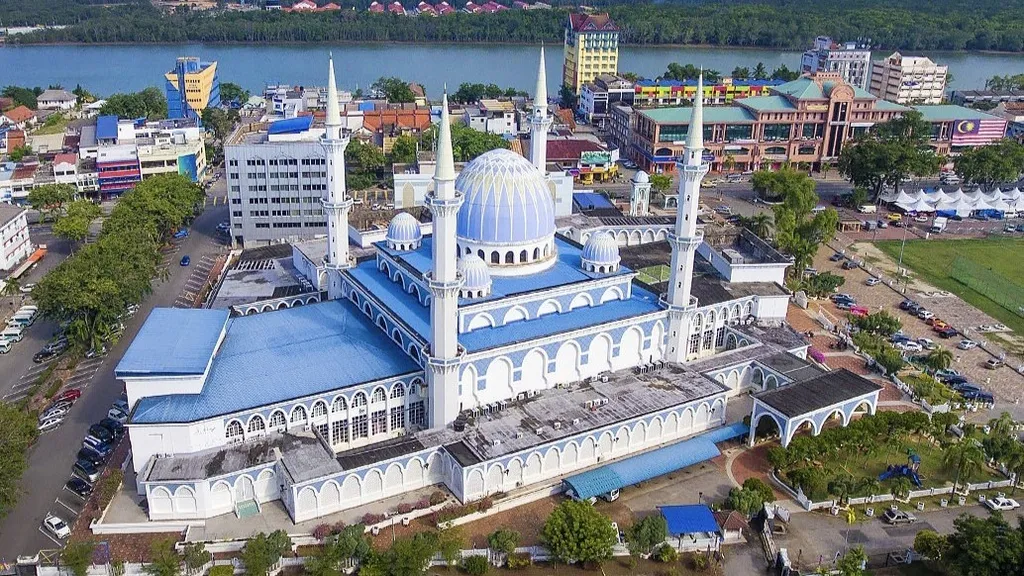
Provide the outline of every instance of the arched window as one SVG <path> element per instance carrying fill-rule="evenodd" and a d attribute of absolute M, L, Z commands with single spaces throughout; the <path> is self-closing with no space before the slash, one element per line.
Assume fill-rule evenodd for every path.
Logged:
<path fill-rule="evenodd" d="M 332 407 L 332 412 L 336 413 L 343 412 L 347 410 L 347 402 L 343 396 L 339 396 L 333 400 Z"/>
<path fill-rule="evenodd" d="M 226 438 L 230 440 L 243 437 L 243 428 L 240 422 L 236 420 L 232 420 L 228 425 L 226 429 Z"/>
<path fill-rule="evenodd" d="M 483 250 L 481 249 L 482 250 L 478 250 L 478 256 L 479 256 L 481 260 L 485 260 L 485 255 Z"/>
<path fill-rule="evenodd" d="M 540 258 L 540 249 L 541 248 L 537 247 L 534 250 L 533 255 L 533 259 L 535 260 L 539 260 Z"/>
<path fill-rule="evenodd" d="M 362 391 L 353 396 L 352 401 L 352 407 L 361 407 L 367 404 L 366 396 Z"/>
<path fill-rule="evenodd" d="M 327 404 L 321 401 L 317 401 L 312 408 L 312 418 L 316 419 L 319 418 L 325 418 L 327 415 Z"/>
<path fill-rule="evenodd" d="M 385 392 L 383 388 L 378 388 L 374 390 L 372 398 L 372 402 L 376 403 L 377 402 L 382 402 L 386 400 L 386 396 Z"/>
<path fill-rule="evenodd" d="M 520 254 L 520 263 L 526 262 L 528 259 L 528 253 L 526 250 L 522 250 Z"/>
<path fill-rule="evenodd" d="M 506 252 L 504 260 L 506 265 L 507 264 L 513 264 L 514 262 L 514 253 L 511 251 L 507 252 Z"/>
<path fill-rule="evenodd" d="M 304 423 L 307 418 L 307 414 L 305 408 L 300 405 L 294 408 L 291 414 L 290 423 L 295 424 Z"/>
<path fill-rule="evenodd" d="M 392 399 L 403 398 L 405 395 L 405 389 L 402 383 L 397 383 L 392 390 L 390 396 Z"/>
<path fill-rule="evenodd" d="M 495 264 L 499 264 L 500 262 L 500 257 L 497 251 L 493 251 L 495 252 L 491 252 L 491 263 Z"/>
<path fill-rule="evenodd" d="M 282 430 L 286 427 L 286 421 L 284 413 L 280 411 L 276 411 L 270 416 L 269 426 L 271 429 Z"/>
<path fill-rule="evenodd" d="M 256 415 L 249 421 L 248 428 L 248 432 L 251 434 L 265 431 L 265 424 L 264 420 L 260 415 Z"/>

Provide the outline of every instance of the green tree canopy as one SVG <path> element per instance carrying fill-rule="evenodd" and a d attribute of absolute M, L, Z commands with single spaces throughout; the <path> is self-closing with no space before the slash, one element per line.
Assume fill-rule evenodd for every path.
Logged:
<path fill-rule="evenodd" d="M 32 189 L 27 196 L 27 200 L 31 207 L 39 212 L 43 220 L 48 216 L 52 218 L 55 214 L 62 212 L 64 205 L 72 200 L 75 195 L 75 187 L 64 184 L 47 184 Z"/>
<path fill-rule="evenodd" d="M 781 203 L 773 207 L 776 246 L 781 250 L 793 256 L 795 264 L 788 271 L 799 277 L 821 244 L 830 240 L 835 236 L 839 219 L 838 214 L 832 207 L 816 213 L 812 212 L 819 202 L 813 181 L 805 174 L 787 167 L 778 171 L 761 175 L 755 174 L 755 191 L 760 187 L 771 198 L 781 198 Z"/>
<path fill-rule="evenodd" d="M 467 162 L 490 150 L 509 147 L 509 143 L 499 135 L 479 131 L 459 123 L 453 123 L 451 127 L 454 158 L 456 162 Z M 437 130 L 436 125 L 423 132 L 420 143 L 420 148 L 424 150 L 433 150 L 436 138 Z"/>
<path fill-rule="evenodd" d="M 943 161 L 928 145 L 931 134 L 931 126 L 918 111 L 908 111 L 899 117 L 874 126 L 870 131 L 860 135 L 842 149 L 838 162 L 839 172 L 856 186 L 866 189 L 874 196 L 878 196 L 886 186 L 898 187 L 902 180 L 909 175 L 928 176 L 936 173 Z"/>
<path fill-rule="evenodd" d="M 252 576 L 266 576 L 270 568 L 278 562 L 283 554 L 291 549 L 291 539 L 284 530 L 277 530 L 268 535 L 261 532 L 247 542 L 241 553 L 240 558 L 245 568 L 246 574 Z"/>
<path fill-rule="evenodd" d="M 94 543 L 90 541 L 77 541 L 68 544 L 61 552 L 60 559 L 64 566 L 68 567 L 74 576 L 87 576 L 88 568 L 91 564 L 95 547 Z"/>
<path fill-rule="evenodd" d="M 221 82 L 219 87 L 220 99 L 222 103 L 234 103 L 240 106 L 245 104 L 250 97 L 250 93 L 239 85 L 231 82 Z"/>
<path fill-rule="evenodd" d="M 182 567 L 182 559 L 177 553 L 174 548 L 174 539 L 167 538 L 152 542 L 149 563 L 143 565 L 143 570 L 151 576 L 180 576 Z"/>
<path fill-rule="evenodd" d="M 53 225 L 52 230 L 54 234 L 75 243 L 83 241 L 87 236 L 91 223 L 103 213 L 101 207 L 90 200 L 80 199 L 72 202 L 67 205 L 64 212 Z"/>
<path fill-rule="evenodd" d="M 18 162 L 28 156 L 32 155 L 34 151 L 29 145 L 23 145 L 8 151 L 8 156 L 11 161 Z"/>
<path fill-rule="evenodd" d="M 371 90 L 375 93 L 386 99 L 389 103 L 411 103 L 415 101 L 416 96 L 408 82 L 397 77 L 381 77 L 371 85 Z"/>
<path fill-rule="evenodd" d="M 360 576 L 416 576 L 424 573 L 430 560 L 438 551 L 436 533 L 426 532 L 418 532 L 410 538 L 399 538 L 392 543 L 391 547 L 384 551 L 373 551 L 368 558 L 361 566 L 359 572 Z"/>
<path fill-rule="evenodd" d="M 955 160 L 955 170 L 964 182 L 979 185 L 989 190 L 993 189 L 996 184 L 1003 182 L 1016 182 L 1024 169 L 1024 147 L 1015 140 L 1004 139 L 989 145 L 972 147 L 963 151 Z"/>
<path fill-rule="evenodd" d="M 518 531 L 507 529 L 499 529 L 488 536 L 488 546 L 494 550 L 506 554 L 512 554 L 521 541 L 521 535 Z"/>
<path fill-rule="evenodd" d="M 600 562 L 611 557 L 612 549 L 616 541 L 617 537 L 608 517 L 600 513 L 589 502 L 565 501 L 552 511 L 542 529 L 541 538 L 551 553 L 561 561 L 567 563 L 580 563 Z"/>
<path fill-rule="evenodd" d="M 642 518 L 626 529 L 626 541 L 632 555 L 650 554 L 658 547 L 664 543 L 667 537 L 667 524 L 664 517 L 660 514 L 652 514 Z"/>
<path fill-rule="evenodd" d="M 0 93 L 0 96 L 12 99 L 16 105 L 23 105 L 33 110 L 37 109 L 37 97 L 44 91 L 38 87 L 33 89 L 11 85 L 7 85 Z"/>
<path fill-rule="evenodd" d="M 415 162 L 418 148 L 418 143 L 416 138 L 410 135 L 402 135 L 395 139 L 390 154 L 390 162 L 394 164 L 407 164 Z"/>
<path fill-rule="evenodd" d="M 696 80 L 701 73 L 701 69 L 693 64 L 687 64 L 683 65 L 676 63 L 670 63 L 663 77 L 664 79 L 681 81 L 690 80 Z M 703 69 L 704 84 L 715 84 L 721 80 L 721 74 L 719 71 L 712 69 Z"/>
<path fill-rule="evenodd" d="M 951 573 L 974 576 L 999 576 L 1024 573 L 1024 524 L 1019 524 L 1014 530 L 999 513 L 984 518 L 964 514 L 954 521 L 955 532 L 947 537 L 948 543 L 942 555 L 942 563 Z"/>
<path fill-rule="evenodd" d="M 119 93 L 109 96 L 100 110 L 100 114 L 107 115 L 115 115 L 123 119 L 147 118 L 151 120 L 166 118 L 168 111 L 166 98 L 160 90 L 154 87 L 149 87 L 139 92 L 131 93 Z"/>
<path fill-rule="evenodd" d="M 649 180 L 652 190 L 657 193 L 664 194 L 672 187 L 672 178 L 670 175 L 660 174 L 653 174 L 649 175 Z"/>

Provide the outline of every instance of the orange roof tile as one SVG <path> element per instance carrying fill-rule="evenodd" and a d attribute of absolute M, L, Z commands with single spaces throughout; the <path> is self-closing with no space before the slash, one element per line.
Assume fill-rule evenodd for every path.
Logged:
<path fill-rule="evenodd" d="M 31 119 L 34 115 L 32 111 L 23 104 L 4 113 L 5 118 L 6 117 L 14 123 L 21 123 Z"/>

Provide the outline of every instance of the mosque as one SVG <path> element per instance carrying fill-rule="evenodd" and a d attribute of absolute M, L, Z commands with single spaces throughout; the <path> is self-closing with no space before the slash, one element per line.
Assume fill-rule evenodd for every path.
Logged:
<path fill-rule="evenodd" d="M 124 381 L 132 411 L 128 425 L 137 490 L 148 499 L 150 520 L 201 519 L 232 513 L 243 519 L 278 499 L 296 523 L 434 485 L 443 485 L 462 502 L 543 484 L 724 426 L 727 401 L 738 393 L 791 382 L 785 367 L 805 357 L 809 344 L 783 323 L 790 295 L 781 286 L 789 260 L 752 235 L 741 233 L 726 244 L 705 241 L 698 220 L 700 182 L 709 168 L 704 164 L 700 87 L 679 172 L 679 200 L 675 221 L 652 237 L 668 250 L 668 280 L 654 285 L 639 282 L 613 233 L 597 230 L 576 242 L 558 230 L 544 155 L 549 118 L 542 56 L 531 121 L 530 160 L 505 149 L 488 151 L 455 172 L 447 99 L 445 95 L 437 143 L 437 164 L 427 205 L 433 217 L 430 235 L 408 213 L 395 216 L 372 256 L 351 257 L 347 232 L 352 199 L 346 194 L 344 153 L 349 137 L 341 128 L 334 70 L 330 64 L 324 147 L 330 183 L 323 202 L 329 225 L 325 256 L 303 267 L 324 301 L 250 315 L 233 315 L 227 310 L 154 309 L 116 369 L 116 378 Z"/>

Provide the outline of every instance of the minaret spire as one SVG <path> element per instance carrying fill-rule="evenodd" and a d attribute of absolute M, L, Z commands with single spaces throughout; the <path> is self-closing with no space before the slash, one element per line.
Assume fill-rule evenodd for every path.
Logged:
<path fill-rule="evenodd" d="M 341 121 L 335 73 L 332 54 L 329 55 L 329 65 L 328 86 L 326 108 L 326 120 L 325 125 L 331 133 L 331 137 L 336 138 L 340 136 Z"/>
<path fill-rule="evenodd" d="M 348 215 L 354 201 L 347 195 L 345 176 L 345 151 L 349 142 L 348 134 L 343 134 L 333 62 L 332 56 L 329 63 L 325 132 L 320 142 L 325 152 L 326 168 L 328 181 L 326 194 L 322 201 L 328 225 L 328 249 L 324 264 L 327 271 L 327 292 L 330 299 L 340 298 L 342 294 L 340 270 L 350 267 L 348 244 Z"/>
<path fill-rule="evenodd" d="M 462 194 L 455 187 L 455 173 L 447 92 L 443 96 L 440 124 L 438 131 L 434 189 L 428 196 L 427 203 L 433 215 L 432 267 L 424 276 L 432 296 L 430 304 L 430 347 L 427 353 L 430 426 L 434 428 L 446 426 L 455 420 L 460 406 L 458 379 L 458 369 L 461 356 L 458 344 L 458 295 L 463 279 L 457 269 L 457 250 L 456 225 L 458 212 L 463 200 Z"/>
<path fill-rule="evenodd" d="M 544 48 L 542 45 L 540 53 L 537 81 L 534 96 L 533 108 L 530 120 L 531 128 L 530 151 L 530 161 L 537 169 L 546 175 L 546 156 L 547 134 L 552 122 L 548 114 L 547 90 Z"/>
<path fill-rule="evenodd" d="M 542 44 L 540 51 L 540 56 L 534 100 L 534 106 L 543 106 L 546 112 L 547 106 L 547 85 L 545 63 L 545 49 Z"/>
<path fill-rule="evenodd" d="M 716 326 L 701 326 L 702 333 L 694 332 L 692 319 L 697 307 L 696 299 L 691 296 L 694 256 L 703 239 L 703 234 L 697 227 L 700 185 L 709 168 L 703 162 L 703 84 L 701 71 L 694 101 L 683 158 L 676 164 L 679 180 L 677 211 L 675 226 L 668 239 L 672 249 L 670 277 L 668 291 L 663 297 L 663 303 L 669 310 L 669 329 L 667 359 L 680 363 L 714 350 L 714 338 L 703 337 Z M 710 349 L 705 347 L 706 341 L 711 343 Z"/>

